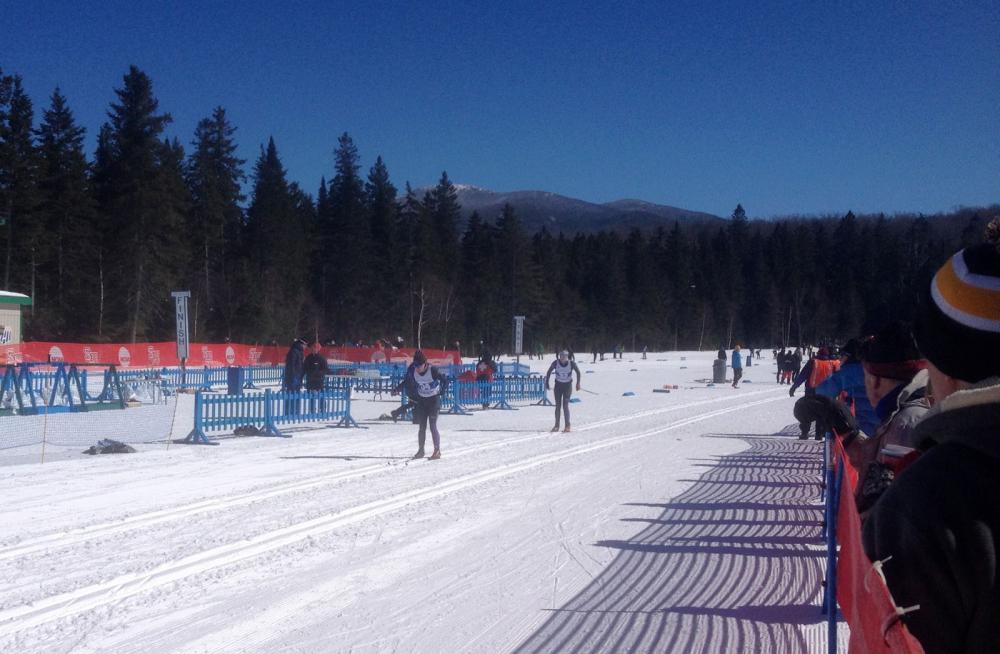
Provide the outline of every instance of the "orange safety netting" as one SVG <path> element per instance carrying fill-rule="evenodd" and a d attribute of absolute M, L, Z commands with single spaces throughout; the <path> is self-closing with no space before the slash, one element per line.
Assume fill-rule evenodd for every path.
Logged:
<path fill-rule="evenodd" d="M 833 438 L 834 465 L 844 467 L 843 481 L 840 488 L 836 535 L 839 546 L 837 566 L 837 599 L 844 617 L 851 629 L 849 653 L 861 653 L 923 654 L 923 648 L 907 629 L 879 570 L 868 558 L 863 549 L 861 533 L 861 522 L 853 496 L 859 474 L 849 462 L 839 438 Z"/>

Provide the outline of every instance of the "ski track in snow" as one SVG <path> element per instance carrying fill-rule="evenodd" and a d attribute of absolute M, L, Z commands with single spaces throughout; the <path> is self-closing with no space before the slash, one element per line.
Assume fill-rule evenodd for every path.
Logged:
<path fill-rule="evenodd" d="M 690 457 L 728 455 L 747 447 L 701 436 L 688 428 L 703 423 L 759 429 L 764 437 L 791 421 L 786 389 L 759 382 L 774 376 L 767 362 L 746 373 L 762 390 L 704 389 L 713 395 L 682 403 L 683 394 L 647 398 L 630 412 L 618 389 L 636 384 L 625 370 L 600 369 L 601 380 L 586 376 L 604 395 L 571 407 L 578 426 L 569 438 L 538 431 L 489 441 L 455 432 L 486 416 L 498 427 L 540 421 L 536 409 L 442 420 L 445 457 L 442 462 L 380 463 L 320 474 L 304 464 L 291 479 L 270 473 L 256 487 L 230 483 L 223 495 L 141 510 L 122 517 L 75 525 L 71 514 L 0 549 L 0 647 L 28 651 L 542 651 L 732 651 L 735 643 L 760 651 L 825 650 L 824 625 L 802 618 L 800 609 L 787 607 L 788 624 L 738 608 L 696 610 L 692 607 L 731 606 L 744 594 L 730 576 L 752 580 L 768 567 L 747 576 L 742 549 L 700 556 L 669 544 L 692 538 L 708 552 L 707 539 L 774 541 L 780 557 L 768 572 L 786 576 L 795 601 L 818 602 L 816 507 L 791 515 L 773 530 L 749 520 L 685 537 L 672 532 L 664 545 L 634 541 L 635 522 L 653 517 L 623 518 L 620 497 L 643 498 L 647 487 L 672 489 L 667 496 L 682 497 L 699 488 L 730 488 Z M 671 601 L 662 561 L 683 564 L 669 579 L 701 580 L 701 593 L 684 597 L 691 609 L 603 614 L 608 605 Z M 788 470 L 769 470 L 763 489 L 813 487 L 801 492 L 815 495 L 820 461 L 814 447 L 806 457 L 774 451 L 797 464 Z M 735 506 L 768 500 L 749 488 L 731 498 Z M 666 365 L 629 361 L 648 376 L 664 377 Z M 767 447 L 748 440 L 760 457 L 746 456 L 752 467 L 766 461 Z M 720 574 L 706 584 L 707 558 L 719 557 Z M 312 454 L 317 444 L 308 442 L 300 458 L 365 459 Z M 603 405 L 613 416 L 595 421 L 588 404 Z M 28 499 L 16 518 L 27 525 L 34 500 Z M 673 457 L 667 442 L 681 442 L 690 453 Z M 649 565 L 620 567 L 628 556 L 649 559 Z M 119 562 L 107 554 L 109 545 L 126 557 Z M 716 636 L 699 633 L 714 623 Z M 746 633 L 732 626 L 751 623 Z M 425 621 L 415 626 L 414 611 Z"/>

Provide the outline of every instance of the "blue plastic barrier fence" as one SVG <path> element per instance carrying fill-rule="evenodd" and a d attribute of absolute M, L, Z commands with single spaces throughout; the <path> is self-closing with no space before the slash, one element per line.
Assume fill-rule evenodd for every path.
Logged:
<path fill-rule="evenodd" d="M 97 403 L 88 393 L 86 371 L 78 368 L 76 364 L 57 363 L 27 363 L 6 365 L 0 385 L 0 401 L 8 408 L 0 408 L 0 412 L 24 415 L 36 415 L 43 413 L 80 412 L 94 408 L 110 406 Z M 112 401 L 115 408 L 125 408 L 121 385 L 118 381 L 115 366 L 109 366 L 110 386 L 101 401 Z M 51 367 L 51 370 L 37 370 L 39 366 Z"/>
<path fill-rule="evenodd" d="M 828 652 L 837 652 L 837 576 L 836 572 L 837 560 L 837 519 L 839 510 L 840 492 L 844 474 L 844 465 L 835 465 L 833 451 L 833 439 L 837 437 L 831 432 L 826 432 L 824 440 L 824 480 L 822 485 L 824 494 L 824 513 L 823 536 L 826 546 L 826 569 L 821 614 L 827 618 L 827 630 Z"/>
<path fill-rule="evenodd" d="M 441 399 L 443 411 L 450 414 L 468 415 L 467 409 L 475 407 L 480 408 L 515 409 L 512 404 L 550 405 L 544 385 L 544 379 L 540 376 L 524 376 L 494 378 L 493 382 L 450 380 L 447 391 Z M 405 390 L 401 395 L 401 407 L 409 403 Z"/>
<path fill-rule="evenodd" d="M 345 390 L 286 392 L 268 392 L 268 401 L 269 428 L 280 435 L 277 425 L 311 422 L 336 422 L 336 427 L 359 427 L 350 412 L 351 400 L 350 389 Z"/>
<path fill-rule="evenodd" d="M 500 363 L 496 373 L 502 376 L 526 376 L 531 374 L 530 367 L 529 365 L 517 363 Z"/>
<path fill-rule="evenodd" d="M 320 392 L 301 391 L 297 392 L 274 392 L 268 389 L 261 393 L 234 395 L 215 395 L 198 392 L 195 397 L 194 427 L 183 442 L 193 444 L 218 444 L 208 438 L 208 432 L 232 431 L 239 427 L 256 427 L 262 435 L 285 436 L 278 426 L 312 422 L 335 422 L 336 427 L 358 427 L 350 412 L 350 389 L 328 389 Z"/>
<path fill-rule="evenodd" d="M 264 386 L 280 386 L 282 382 L 284 373 L 284 366 L 248 366 L 244 368 L 244 387 L 248 389 L 254 389 Z"/>

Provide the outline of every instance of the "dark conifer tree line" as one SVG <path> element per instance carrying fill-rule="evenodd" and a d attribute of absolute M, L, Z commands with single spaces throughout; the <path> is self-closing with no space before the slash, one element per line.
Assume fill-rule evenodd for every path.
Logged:
<path fill-rule="evenodd" d="M 116 90 L 91 158 L 84 150 L 85 129 L 76 123 L 69 100 L 55 88 L 45 109 L 37 113 L 18 76 L 0 71 L 0 248 L 3 289 L 33 296 L 24 331 L 28 339 L 64 341 L 170 340 L 173 336 L 172 290 L 191 289 L 191 330 L 195 340 L 284 344 L 295 336 L 350 342 L 403 337 L 406 343 L 438 348 L 484 340 L 495 352 L 510 349 L 512 315 L 525 315 L 527 346 L 590 348 L 713 349 L 738 343 L 762 347 L 839 340 L 871 330 L 891 318 L 913 318 L 920 293 L 944 258 L 959 247 L 980 241 L 984 226 L 1000 206 L 933 215 L 793 217 L 752 222 L 738 204 L 729 220 L 639 231 L 580 234 L 526 233 L 513 207 L 505 206 L 499 215 L 463 217 L 456 189 L 446 173 L 426 192 L 395 184 L 381 155 L 365 170 L 357 144 L 344 132 L 331 147 L 335 168 L 318 172 L 316 195 L 289 181 L 273 138 L 251 163 L 237 157 L 237 129 L 221 106 L 198 123 L 188 149 L 163 134 L 172 117 L 160 108 L 149 76 L 132 66 Z"/>

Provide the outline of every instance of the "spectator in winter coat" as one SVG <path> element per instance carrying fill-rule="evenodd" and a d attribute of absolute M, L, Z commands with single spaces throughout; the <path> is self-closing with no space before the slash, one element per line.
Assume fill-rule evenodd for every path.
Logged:
<path fill-rule="evenodd" d="M 292 344 L 286 356 L 282 382 L 282 390 L 288 392 L 300 392 L 302 388 L 304 369 L 303 365 L 305 341 L 297 338 Z M 285 414 L 299 414 L 299 401 L 293 397 L 285 400 Z"/>
<path fill-rule="evenodd" d="M 997 569 L 1000 538 L 1000 343 L 1000 216 L 986 228 L 989 243 L 959 251 L 937 272 L 931 284 L 917 328 L 917 343 L 927 359 L 934 406 L 911 435 L 923 454 L 903 472 L 876 504 L 863 529 L 864 548 L 871 561 L 884 561 L 882 571 L 897 606 L 918 607 L 901 617 L 928 654 L 943 652 L 996 652 L 1000 641 L 1000 583 Z"/>
<path fill-rule="evenodd" d="M 812 397 L 816 395 L 815 388 L 840 367 L 840 360 L 831 360 L 827 348 L 821 348 L 817 356 L 809 360 L 806 365 L 798 374 L 793 384 L 789 390 L 789 396 L 793 397 L 798 386 L 805 382 L 805 397 Z M 824 422 L 816 422 L 815 438 L 822 441 L 828 424 Z M 810 421 L 804 421 L 800 420 L 801 438 L 806 438 L 812 426 Z"/>
<path fill-rule="evenodd" d="M 325 377 L 329 372 L 329 367 L 326 359 L 321 353 L 322 347 L 319 342 L 315 342 L 312 346 L 312 352 L 303 360 L 303 367 L 306 381 L 305 384 L 307 390 L 312 391 L 322 391 Z"/>
<path fill-rule="evenodd" d="M 742 366 L 742 361 L 741 348 L 739 344 L 737 344 L 734 349 L 732 355 L 731 363 L 733 370 L 733 380 L 732 387 L 737 388 L 743 373 Z"/>
<path fill-rule="evenodd" d="M 913 429 L 930 408 L 926 395 L 927 374 L 925 370 L 926 364 L 919 352 L 908 325 L 897 322 L 887 326 L 865 343 L 861 356 L 863 364 L 866 394 L 881 424 L 871 436 L 861 436 L 847 447 L 847 453 L 859 474 L 856 496 L 859 512 L 864 515 L 893 480 L 894 473 L 890 466 L 877 460 L 881 449 L 889 445 L 913 447 Z"/>
<path fill-rule="evenodd" d="M 817 394 L 803 397 L 797 400 L 793 409 L 793 413 L 802 430 L 799 440 L 804 440 L 808 438 L 809 425 L 816 422 L 816 440 L 822 440 L 827 431 L 831 430 L 841 437 L 846 445 L 851 442 L 858 436 L 858 428 L 854 416 L 846 405 L 840 400 Z"/>
<path fill-rule="evenodd" d="M 852 408 L 859 429 L 866 435 L 872 436 L 881 423 L 867 397 L 863 367 L 859 357 L 861 344 L 858 339 L 852 339 L 841 348 L 841 367 L 828 378 L 817 386 L 816 391 L 818 395 L 840 399 Z"/>
<path fill-rule="evenodd" d="M 789 391 L 789 396 L 794 396 L 795 391 L 804 381 L 806 395 L 814 395 L 816 387 L 840 368 L 840 360 L 830 358 L 828 349 L 824 347 L 819 349 L 816 357 L 810 358 L 805 367 L 800 371 L 796 373 L 796 378 Z"/>
<path fill-rule="evenodd" d="M 475 377 L 475 381 L 478 382 L 480 397 L 483 409 L 488 409 L 491 402 L 491 386 L 494 376 L 494 370 L 485 361 L 481 361 L 476 365 Z"/>
<path fill-rule="evenodd" d="M 282 384 L 282 390 L 299 392 L 302 388 L 304 369 L 304 348 L 306 344 L 303 339 L 295 339 L 286 355 Z"/>

